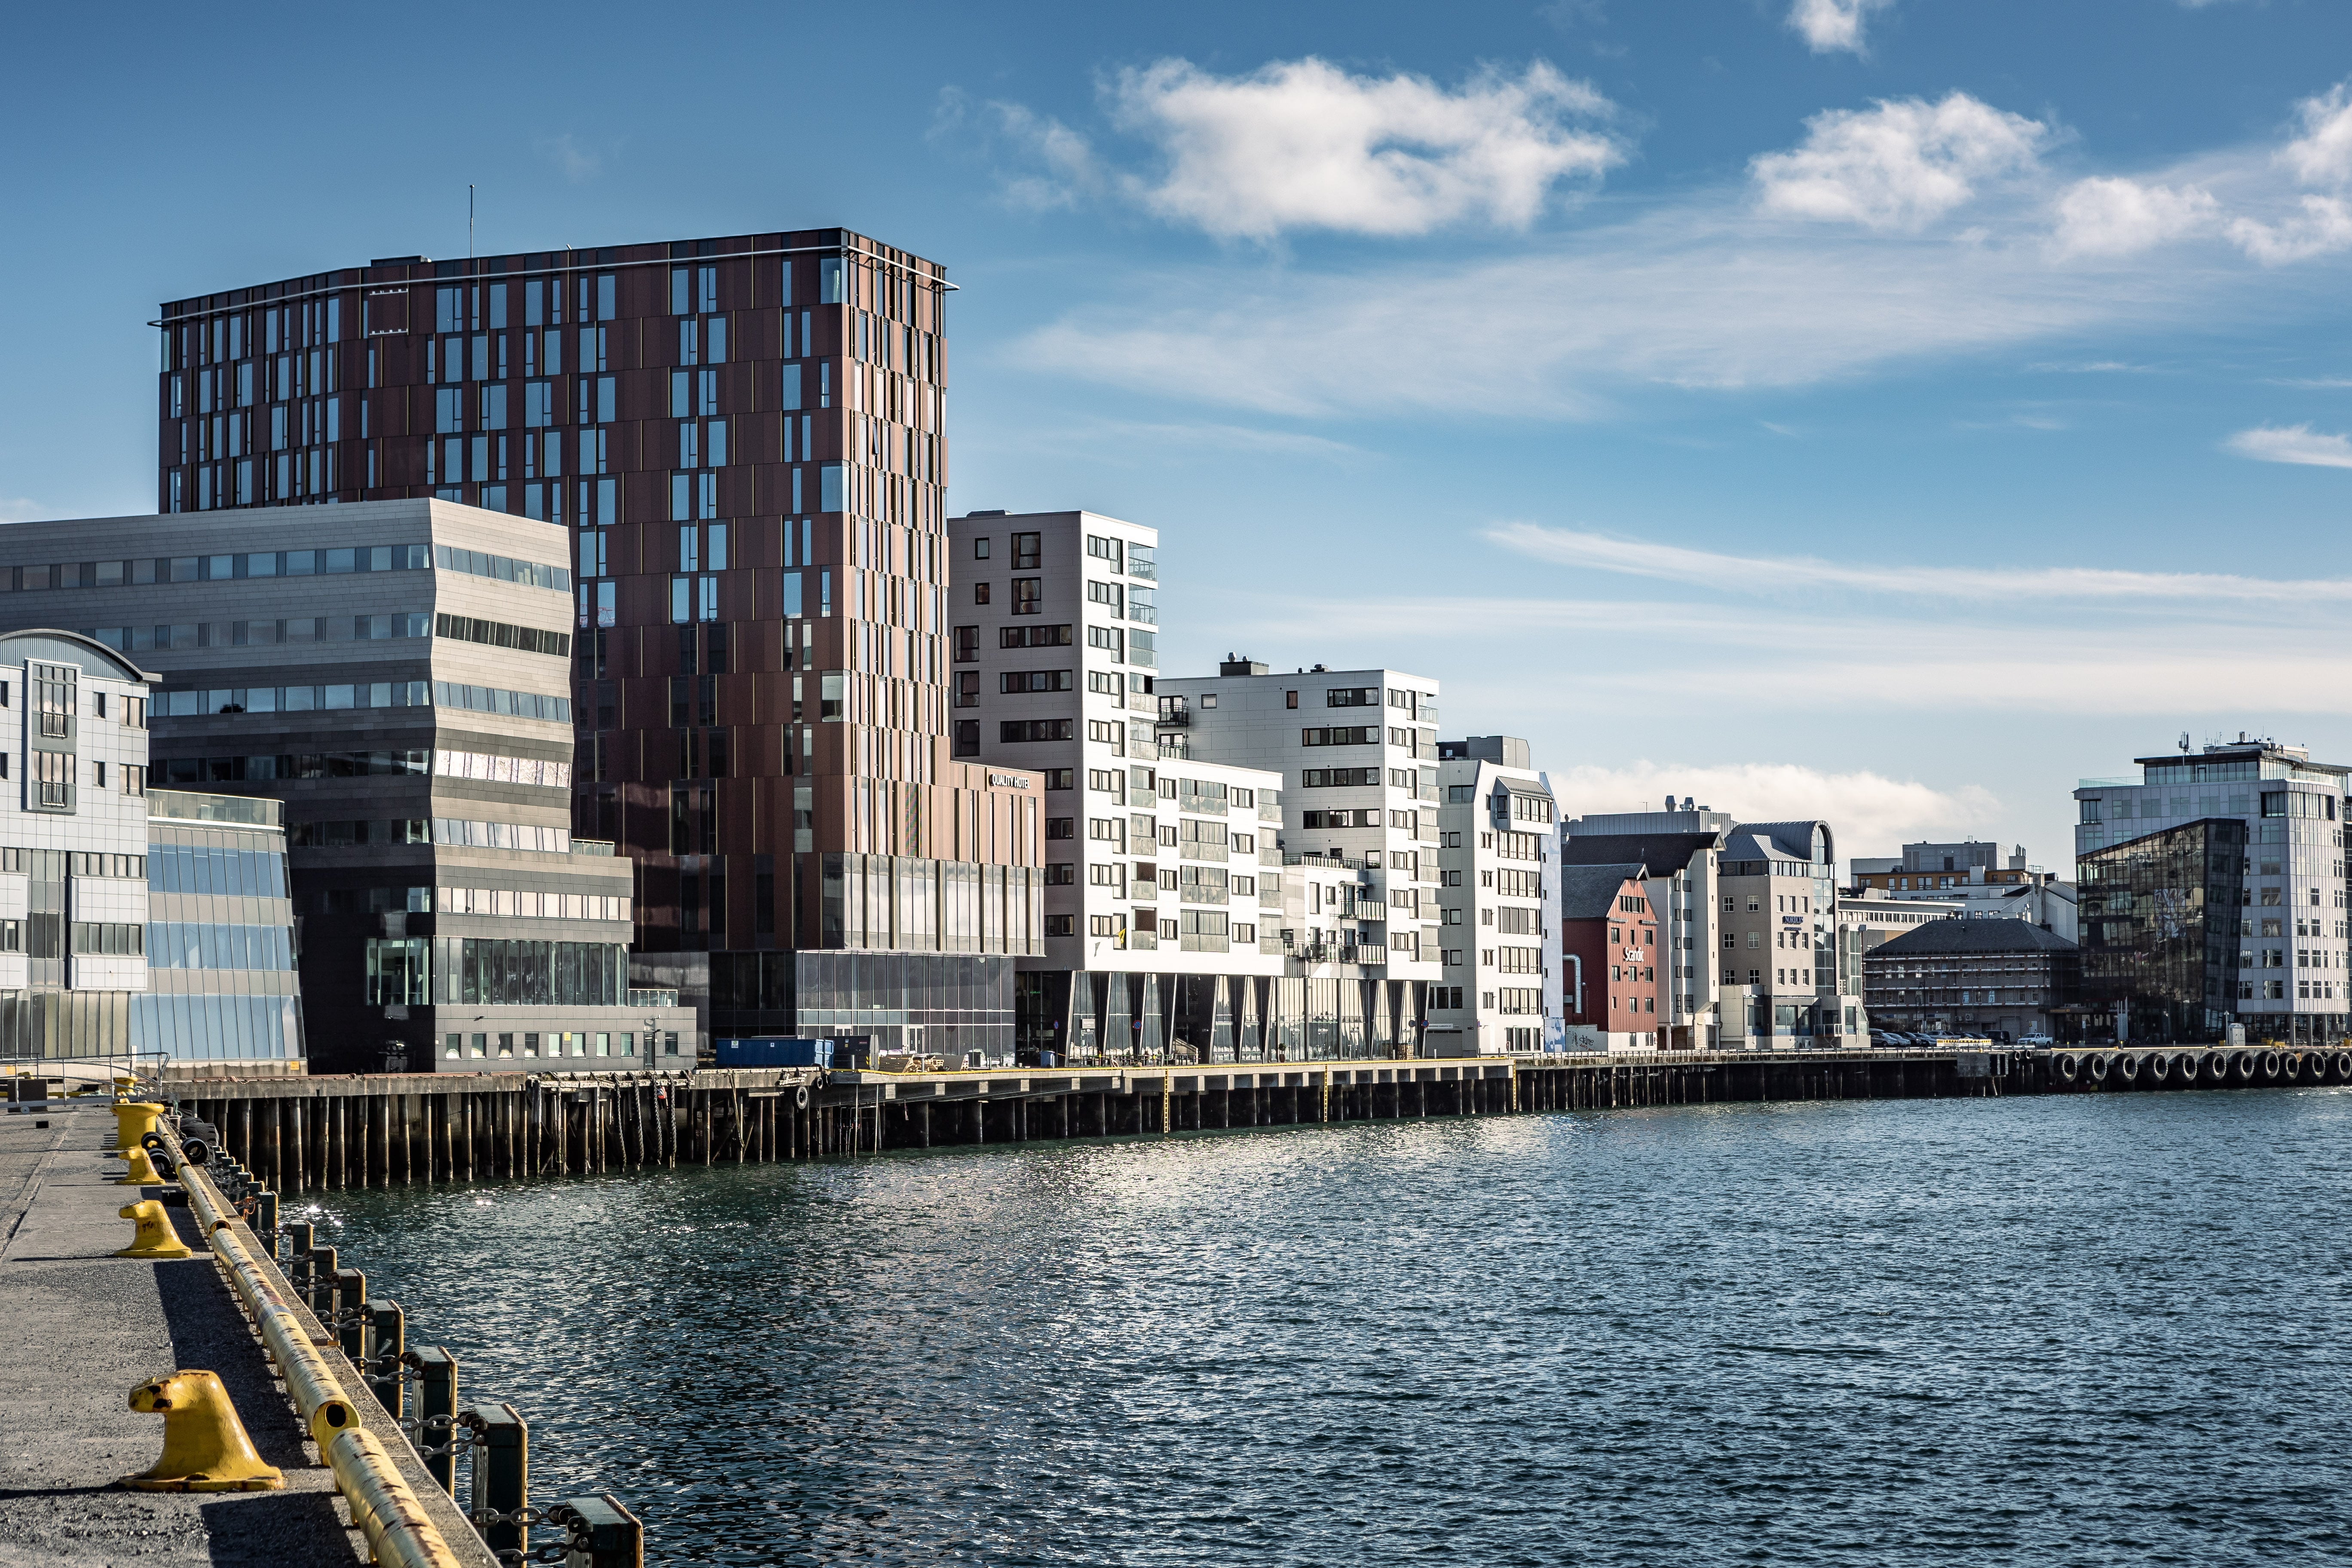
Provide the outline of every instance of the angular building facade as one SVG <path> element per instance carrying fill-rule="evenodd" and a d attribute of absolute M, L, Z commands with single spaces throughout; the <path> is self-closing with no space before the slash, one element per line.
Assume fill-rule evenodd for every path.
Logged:
<path fill-rule="evenodd" d="M 2085 1006 L 2099 1011 L 2126 1006 L 2131 1028 L 2196 1030 L 2142 1038 L 2197 1038 L 2219 1025 L 2200 1016 L 2210 1008 L 2243 1026 L 2248 1037 L 2290 1044 L 2331 1043 L 2344 1038 L 2352 1003 L 2352 951 L 2346 872 L 2346 792 L 2352 767 L 2313 762 L 2306 749 L 2242 736 L 2240 741 L 2138 759 L 2139 779 L 2085 779 L 2077 789 L 2076 866 Z M 2201 935 L 2226 973 L 2218 995 L 2206 993 L 2205 955 L 2192 956 L 2171 933 L 2151 947 L 2150 935 L 2187 918 L 2192 894 L 2223 870 L 2194 864 L 2200 852 L 2217 861 L 2229 858 L 2228 842 L 2215 822 L 2236 825 L 2235 905 L 2224 910 L 2209 899 L 2195 905 Z M 2142 865 L 2152 853 L 2161 868 Z"/>
<path fill-rule="evenodd" d="M 1014 960 L 1041 953 L 1043 788 L 1035 776 L 953 757 L 948 712 L 944 269 L 849 231 L 829 228 L 432 262 L 406 257 L 177 300 L 163 307 L 158 506 L 164 513 L 379 500 L 443 500 L 562 527 L 572 563 L 573 828 L 615 845 L 638 869 L 633 916 L 638 973 L 684 989 L 715 1033 L 870 1033 L 879 1047 L 1011 1049 Z"/>
<path fill-rule="evenodd" d="M 1444 973 L 1432 994 L 1429 1037 L 1433 1054 L 1467 1055 L 1536 1052 L 1564 1045 L 1563 968 L 1559 943 L 1561 868 L 1558 863 L 1558 808 L 1546 777 L 1533 768 L 1528 742 L 1515 736 L 1484 736 L 1438 743 L 1440 864 L 1438 955 Z"/>
<path fill-rule="evenodd" d="M 72 623 L 83 637 L 152 669 L 146 777 L 159 787 L 283 802 L 312 1058 L 325 1070 L 519 1070 L 551 1063 L 593 1069 L 692 1065 L 696 1048 L 692 1015 L 667 998 L 649 1010 L 628 994 L 633 870 L 610 846 L 572 834 L 571 591 L 563 532 L 549 525 L 428 500 L 212 514 L 25 523 L 0 530 L 0 597 L 24 617 Z M 187 882 L 181 894 L 233 890 Z"/>

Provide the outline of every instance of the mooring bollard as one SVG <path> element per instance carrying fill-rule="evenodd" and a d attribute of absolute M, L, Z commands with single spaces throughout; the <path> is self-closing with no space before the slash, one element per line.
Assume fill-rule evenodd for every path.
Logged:
<path fill-rule="evenodd" d="M 139 1101 L 135 1102 L 119 1102 L 111 1108 L 119 1124 L 115 1152 L 139 1146 L 141 1138 L 154 1131 L 158 1121 L 166 1109 L 159 1103 Z"/>
<path fill-rule="evenodd" d="M 111 1184 L 142 1186 L 160 1184 L 162 1179 L 156 1173 L 146 1150 L 134 1145 L 123 1152 L 128 1166 L 125 1174 Z"/>
<path fill-rule="evenodd" d="M 163 1414 L 164 1420 L 163 1448 L 156 1464 L 144 1472 L 123 1478 L 119 1484 L 135 1489 L 154 1491 L 210 1492 L 279 1489 L 284 1486 L 282 1472 L 260 1460 L 215 1373 L 206 1370 L 182 1370 L 131 1389 L 128 1407 L 134 1412 Z"/>
<path fill-rule="evenodd" d="M 132 1246 L 114 1252 L 115 1257 L 149 1259 L 184 1258 L 192 1256 L 192 1250 L 179 1239 L 161 1202 L 147 1198 L 121 1208 L 120 1217 L 133 1220 L 135 1227 Z"/>
<path fill-rule="evenodd" d="M 571 1536 L 571 1551 L 565 1561 L 573 1568 L 644 1568 L 643 1530 L 640 1521 L 608 1493 L 562 1500 L 548 1510 L 545 1516 L 549 1522 L 566 1529 Z"/>
<path fill-rule="evenodd" d="M 369 1359 L 362 1368 L 363 1379 L 397 1426 L 404 1423 L 405 1408 L 404 1371 L 404 1316 L 396 1302 L 378 1300 L 368 1303 Z"/>
<path fill-rule="evenodd" d="M 331 1324 L 344 1354 L 357 1365 L 365 1359 L 368 1325 L 366 1277 L 363 1271 L 352 1268 L 337 1268 L 332 1275 Z"/>
<path fill-rule="evenodd" d="M 457 1362 L 444 1347 L 427 1346 L 409 1353 L 409 1363 L 418 1373 L 418 1405 L 415 1446 L 427 1471 L 445 1492 L 455 1495 L 455 1419 L 457 1413 Z"/>
<path fill-rule="evenodd" d="M 337 1252 L 333 1247 L 312 1247 L 307 1254 L 308 1268 L 305 1299 L 313 1314 L 324 1321 L 332 1316 L 333 1277 L 337 1267 Z"/>
<path fill-rule="evenodd" d="M 457 1417 L 457 1425 L 471 1431 L 471 1491 L 467 1516 L 493 1552 L 528 1552 L 528 1527 L 522 1517 L 528 1503 L 528 1436 L 526 1424 L 510 1404 L 468 1404 Z"/>

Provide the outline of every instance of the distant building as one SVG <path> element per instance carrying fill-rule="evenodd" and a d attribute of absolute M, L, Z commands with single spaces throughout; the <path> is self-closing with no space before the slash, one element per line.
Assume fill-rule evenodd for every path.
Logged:
<path fill-rule="evenodd" d="M 1662 995 L 1660 936 L 1662 922 L 1650 900 L 1648 868 L 1638 863 L 1563 866 L 1559 900 L 1566 1044 L 1573 1051 L 1652 1050 L 1658 1047 Z"/>
<path fill-rule="evenodd" d="M 2084 779 L 2074 792 L 2079 816 L 2075 845 L 2085 960 L 2085 1006 L 2107 1012 L 2125 1005 L 2129 1027 L 2145 1038 L 2204 1039 L 2238 1022 L 2251 1037 L 2296 1044 L 2341 1041 L 2352 1006 L 2352 942 L 2347 942 L 2345 796 L 2352 768 L 2311 761 L 2307 749 L 2242 735 L 2240 741 L 2139 758 L 2141 778 Z M 2192 926 L 2200 933 L 2193 952 L 2182 934 Z"/>
<path fill-rule="evenodd" d="M 1956 843 L 1907 843 L 1901 857 L 1880 859 L 1855 858 L 1852 863 L 1854 889 L 1881 898 L 1958 900 L 1966 918 L 2014 918 L 2042 925 L 2070 941 L 2077 939 L 2075 885 L 2029 862 L 2023 846 L 2009 847 L 1970 840 Z"/>
<path fill-rule="evenodd" d="M 1385 668 L 1275 673 L 1265 664 L 1239 657 L 1223 662 L 1215 677 L 1159 677 L 1154 684 L 1160 769 L 1181 771 L 1184 762 L 1210 762 L 1280 776 L 1278 832 L 1286 911 L 1286 979 L 1301 980 L 1310 1029 L 1360 1027 L 1372 1056 L 1431 1049 L 1423 1036 L 1433 986 L 1470 976 L 1441 968 L 1438 694 L 1435 680 Z M 1317 919 L 1310 894 L 1297 927 L 1287 921 L 1293 876 L 1312 869 L 1352 872 L 1351 892 Z"/>
<path fill-rule="evenodd" d="M 1935 919 L 1879 945 L 1864 957 L 1864 999 L 1872 1026 L 1910 1033 L 1980 1036 L 2002 1041 L 2053 1033 L 2074 994 L 2079 969 L 2076 946 L 2025 921 Z"/>
<path fill-rule="evenodd" d="M 572 837 L 572 597 L 563 531 L 549 524 L 431 500 L 15 524 L 0 531 L 0 579 L 20 613 L 78 625 L 88 641 L 152 668 L 152 728 L 138 731 L 140 759 L 157 785 L 282 802 L 312 1058 L 325 1070 L 604 1070 L 695 1065 L 695 1016 L 668 991 L 631 994 L 634 867 L 607 843 Z M 202 918 L 243 922 L 232 902 Z"/>
<path fill-rule="evenodd" d="M 280 801 L 151 787 L 147 795 L 147 991 L 131 998 L 132 1049 L 160 1058 L 166 1074 L 243 1075 L 307 1072 L 294 909 Z"/>
<path fill-rule="evenodd" d="M 1280 773 L 1193 759 L 1183 743 L 1191 712 L 1171 712 L 1163 743 L 1152 673 L 1156 668 L 1158 531 L 1105 515 L 1067 510 L 1014 515 L 990 511 L 949 520 L 954 577 L 950 723 L 956 757 L 1043 781 L 1045 806 L 1042 951 L 1017 958 L 1018 1047 L 1026 1061 L 1048 1051 L 1076 1060 L 1176 1047 L 1202 1061 L 1255 1060 L 1303 1022 L 1309 1005 L 1304 970 L 1286 980 L 1286 962 L 1316 927 L 1338 936 L 1340 900 L 1327 902 L 1282 871 Z M 1345 947 L 1360 963 L 1365 900 L 1350 900 Z"/>
<path fill-rule="evenodd" d="M 2276 1006 L 2292 983 L 2304 988 L 2296 1002 L 2342 1005 L 2342 973 L 2321 974 L 2322 965 L 2286 962 L 2292 950 L 2284 940 L 2243 942 L 2239 933 L 2251 928 L 2279 933 L 2289 918 L 2285 903 L 2248 904 L 2263 879 L 2247 877 L 2249 826 L 2232 818 L 2210 818 L 2165 827 L 2083 854 L 2077 867 L 2091 892 L 2083 961 L 2081 1026 L 2086 1037 L 2164 1044 L 2209 1043 L 2224 1039 L 2232 1022 L 2244 1021 L 2256 1037 L 2329 1038 L 2341 1016 L 2283 1014 Z"/>
<path fill-rule="evenodd" d="M 1964 911 L 1958 900 L 1935 900 L 1915 898 L 1898 900 L 1873 892 L 1847 889 L 1841 892 L 1837 909 L 1839 988 L 1845 994 L 1863 995 L 1865 989 L 1864 964 L 1868 955 L 1885 943 L 1930 921 L 1958 917 Z M 1865 1030 L 1890 1026 L 1870 1016 L 1865 1005 L 1863 1026 Z"/>
<path fill-rule="evenodd" d="M 1737 822 L 1729 815 L 1685 802 L 1681 809 L 1658 812 L 1591 815 L 1563 824 L 1560 843 L 1561 866 L 1640 863 L 1647 868 L 1647 896 L 1661 922 L 1660 1046 L 1664 1049 L 1710 1049 L 1725 1043 L 1721 973 L 1717 962 L 1724 916 L 1718 887 L 1722 852 Z M 1745 1000 L 1741 1028 L 1733 1033 L 1744 1040 Z"/>
<path fill-rule="evenodd" d="M 1741 825 L 1731 831 L 1718 858 L 1719 950 L 1724 1041 L 1747 1048 L 1790 1048 L 1843 1044 L 1862 1031 L 1861 997 L 1840 989 L 1834 838 L 1827 822 L 1813 821 Z"/>
<path fill-rule="evenodd" d="M 1547 778 L 1533 768 L 1528 742 L 1510 736 L 1482 736 L 1438 742 L 1440 863 L 1443 884 L 1437 891 L 1444 982 L 1433 989 L 1428 1039 L 1433 1055 L 1468 1055 L 1540 1051 L 1558 1040 L 1563 1018 L 1554 853 L 1558 810 Z"/>

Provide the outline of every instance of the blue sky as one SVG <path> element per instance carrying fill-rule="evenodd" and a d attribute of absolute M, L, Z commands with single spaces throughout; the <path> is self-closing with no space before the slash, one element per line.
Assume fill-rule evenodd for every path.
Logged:
<path fill-rule="evenodd" d="M 55 517 L 152 507 L 152 306 L 162 299 L 400 253 L 463 254 L 467 182 L 478 184 L 485 252 L 842 223 L 944 261 L 951 272 L 953 506 L 1107 510 L 1163 530 L 1165 668 L 1195 670 L 1231 648 L 1280 664 L 1388 662 L 1444 681 L 1449 731 L 1525 733 L 1577 808 L 1625 809 L 1675 791 L 1752 816 L 1827 814 L 1864 855 L 1921 834 L 2023 840 L 2042 864 L 2064 865 L 2071 785 L 2175 741 L 2252 730 L 2352 762 L 2334 632 L 2352 587 L 2339 539 L 2351 482 L 2352 7 L 2299 1 L 1557 0 L 1533 7 L 1250 6 L 491 8 L 26 14 L 11 29 L 24 73 L 6 101 L 0 400 L 0 518 Z"/>

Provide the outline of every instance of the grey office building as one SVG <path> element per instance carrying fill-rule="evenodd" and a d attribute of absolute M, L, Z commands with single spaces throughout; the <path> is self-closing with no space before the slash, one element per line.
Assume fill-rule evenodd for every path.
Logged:
<path fill-rule="evenodd" d="M 42 521 L 0 529 L 0 595 L 16 622 L 66 626 L 153 673 L 151 771 L 154 785 L 283 802 L 311 1061 L 326 1070 L 594 1070 L 693 1066 L 698 1048 L 691 1016 L 668 994 L 629 991 L 632 863 L 572 834 L 571 579 L 566 532 L 555 525 L 421 499 L 193 515 Z"/>

